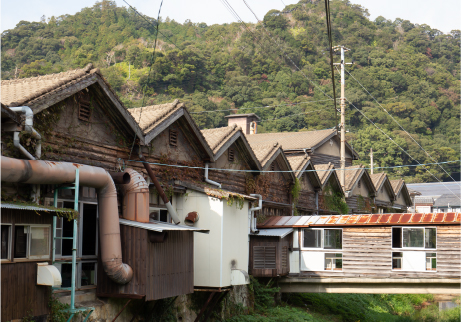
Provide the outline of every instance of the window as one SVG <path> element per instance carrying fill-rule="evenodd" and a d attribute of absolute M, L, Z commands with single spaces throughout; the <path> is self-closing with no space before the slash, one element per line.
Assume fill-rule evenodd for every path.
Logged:
<path fill-rule="evenodd" d="M 11 258 L 11 225 L 3 225 L 2 223 L 1 228 L 1 260 L 10 260 Z"/>
<path fill-rule="evenodd" d="M 170 220 L 168 212 L 166 209 L 150 208 L 150 211 L 149 218 L 152 220 L 164 222 L 170 222 Z"/>
<path fill-rule="evenodd" d="M 91 105 L 89 96 L 85 93 L 81 92 L 79 94 L 78 107 L 79 105 L 78 115 L 79 120 L 88 121 L 90 120 L 91 112 Z"/>
<path fill-rule="evenodd" d="M 325 270 L 342 270 L 342 254 L 340 253 L 326 253 L 325 256 Z"/>
<path fill-rule="evenodd" d="M 303 229 L 303 247 L 306 248 L 342 249 L 342 229 Z"/>
<path fill-rule="evenodd" d="M 96 262 L 81 262 L 80 265 L 79 283 L 79 287 L 83 286 L 87 286 L 96 285 L 96 266 L 97 266 Z"/>
<path fill-rule="evenodd" d="M 15 225 L 14 259 L 46 259 L 50 258 L 51 226 L 35 225 Z"/>
<path fill-rule="evenodd" d="M 392 269 L 397 270 L 403 269 L 402 268 L 402 263 L 403 253 L 399 252 L 393 252 L 392 255 Z"/>
<path fill-rule="evenodd" d="M 436 253 L 426 253 L 426 270 L 433 271 L 437 270 L 436 269 Z"/>
<path fill-rule="evenodd" d="M 392 248 L 419 248 L 436 249 L 436 228 L 410 227 L 392 227 Z"/>
<path fill-rule="evenodd" d="M 235 156 L 234 151 L 233 149 L 229 149 L 228 152 L 228 161 L 233 162 L 235 160 Z"/>
<path fill-rule="evenodd" d="M 178 132 L 175 130 L 170 129 L 169 132 L 169 145 L 173 147 L 177 147 Z"/>

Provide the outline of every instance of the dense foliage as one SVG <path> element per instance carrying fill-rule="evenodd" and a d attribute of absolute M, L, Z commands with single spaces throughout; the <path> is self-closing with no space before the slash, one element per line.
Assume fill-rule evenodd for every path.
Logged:
<path fill-rule="evenodd" d="M 331 128 L 337 124 L 333 104 L 325 94 L 332 96 L 324 8 L 322 0 L 304 0 L 286 7 L 283 12 L 271 9 L 259 24 L 247 24 L 249 31 L 238 23 L 208 26 L 204 23 L 177 22 L 168 18 L 160 20 L 160 33 L 155 58 L 152 54 L 156 20 L 148 17 L 142 18 L 132 10 L 116 6 L 115 2 L 104 0 L 73 15 L 43 18 L 41 22 L 21 22 L 13 29 L 2 33 L 2 79 L 28 77 L 82 67 L 90 61 L 99 68 L 128 107 L 140 106 L 145 88 L 146 104 L 156 104 L 179 98 L 186 103 L 201 129 L 227 125 L 224 116 L 233 110 L 237 112 L 255 112 L 262 118 L 259 131 L 292 131 Z M 346 73 L 346 97 L 354 106 L 348 103 L 346 118 L 349 140 L 360 155 L 363 163 L 367 163 L 369 150 L 373 147 L 376 166 L 392 166 L 410 164 L 434 162 L 402 130 L 386 113 L 385 109 L 438 161 L 459 160 L 460 111 L 459 106 L 460 30 L 445 34 L 426 25 L 419 25 L 400 19 L 391 21 L 379 16 L 375 21 L 369 21 L 367 10 L 348 1 L 332 0 L 331 4 L 333 41 L 351 49 L 346 55 L 348 61 L 355 60 L 347 69 L 383 106 L 379 107 L 357 82 Z M 436 181 L 433 177 L 421 167 L 386 170 L 391 177 L 405 177 L 407 181 Z M 357 108 L 412 156 L 406 154 L 362 116 Z M 440 178 L 449 178 L 438 166 L 430 166 L 430 171 Z M 458 163 L 443 165 L 449 174 L 457 172 Z"/>

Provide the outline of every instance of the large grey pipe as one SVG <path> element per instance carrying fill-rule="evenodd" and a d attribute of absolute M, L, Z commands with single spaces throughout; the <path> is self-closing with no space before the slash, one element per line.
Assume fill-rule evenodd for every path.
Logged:
<path fill-rule="evenodd" d="M 79 168 L 79 182 L 81 186 L 97 188 L 99 211 L 99 225 L 101 249 L 101 257 L 104 269 L 110 279 L 119 284 L 126 284 L 132 279 L 133 275 L 132 267 L 122 262 L 122 257 L 116 188 L 112 179 L 108 172 L 101 168 L 73 163 L 33 160 L 20 160 L 1 156 L 1 181 L 32 184 L 57 184 L 74 183 L 75 179 L 76 169 Z"/>
<path fill-rule="evenodd" d="M 33 127 L 33 120 L 34 114 L 31 108 L 27 106 L 22 106 L 18 107 L 10 107 L 11 110 L 15 112 L 20 112 L 25 114 L 25 125 L 24 130 L 29 133 L 30 133 L 33 138 L 38 140 L 36 146 L 35 150 L 37 158 L 41 158 L 41 136 Z M 26 156 L 32 160 L 36 159 L 20 144 L 19 139 L 19 132 L 14 132 L 14 145 Z"/>

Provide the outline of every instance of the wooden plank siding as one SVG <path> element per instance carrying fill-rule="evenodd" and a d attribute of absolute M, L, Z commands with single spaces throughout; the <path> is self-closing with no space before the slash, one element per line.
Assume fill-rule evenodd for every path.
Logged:
<path fill-rule="evenodd" d="M 437 271 L 416 272 L 392 270 L 392 251 L 402 252 L 402 249 L 397 250 L 393 250 L 391 246 L 392 238 L 392 226 L 382 227 L 356 227 L 352 228 L 346 227 L 343 228 L 343 248 L 334 252 L 343 253 L 343 267 L 342 271 L 305 271 L 295 275 L 310 277 L 343 277 L 396 278 L 458 278 L 461 274 L 461 233 L 460 226 L 450 225 L 439 225 L 437 228 L 437 250 L 420 250 L 423 252 L 437 252 Z"/>
<path fill-rule="evenodd" d="M 338 156 L 324 154 L 316 153 L 309 153 L 309 156 L 313 164 L 328 164 L 329 162 L 333 163 L 336 169 L 340 169 L 340 157 Z M 346 167 L 351 166 L 352 166 L 352 159 L 350 158 L 346 158 Z"/>
<path fill-rule="evenodd" d="M 161 299 L 193 292 L 193 231 L 168 231 L 166 239 L 163 243 L 151 243 L 148 236 L 150 232 L 142 228 L 120 225 L 122 246 L 122 255 L 124 262 L 133 268 L 133 279 L 128 283 L 124 285 L 117 284 L 108 278 L 103 269 L 100 257 L 98 263 L 98 275 L 97 296 L 104 297 L 145 298 L 146 301 Z"/>
<path fill-rule="evenodd" d="M 255 277 L 272 277 L 283 276 L 288 274 L 290 270 L 289 251 L 292 247 L 292 239 L 293 234 L 291 233 L 281 239 L 279 237 L 265 236 L 250 236 L 250 246 L 249 269 L 249 274 Z M 276 269 L 258 269 L 254 268 L 254 247 L 264 246 L 275 247 L 276 253 L 275 251 L 276 257 L 275 259 L 276 263 Z M 282 253 L 286 252 L 286 256 Z"/>
<path fill-rule="evenodd" d="M 368 214 L 372 213 L 373 209 L 373 202 L 372 198 L 367 197 L 363 197 L 361 198 L 357 195 L 356 195 L 346 198 L 345 199 L 347 204 L 349 208 L 349 212 L 351 213 L 358 214 Z"/>
<path fill-rule="evenodd" d="M 51 287 L 36 285 L 37 267 L 38 262 L 47 262 L 51 264 L 51 262 L 43 259 L 37 260 L 2 262 L 1 267 L 1 321 L 8 321 L 23 318 L 30 315 L 35 316 L 39 316 L 49 314 L 48 302 L 51 294 Z M 10 245 L 13 253 L 14 247 L 14 228 L 16 224 L 43 224 L 52 225 L 52 213 L 38 211 L 11 209 L 2 209 L 1 214 L 1 220 L 3 224 L 12 224 L 12 245 Z M 50 252 L 52 247 L 50 242 Z"/>

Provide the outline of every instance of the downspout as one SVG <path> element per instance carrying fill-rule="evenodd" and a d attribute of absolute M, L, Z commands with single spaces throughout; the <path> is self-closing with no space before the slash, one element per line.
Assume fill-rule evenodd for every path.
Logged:
<path fill-rule="evenodd" d="M 205 182 L 206 182 L 213 185 L 218 186 L 216 187 L 221 188 L 221 184 L 209 179 L 208 176 L 208 172 L 209 164 L 207 163 L 205 163 Z"/>
<path fill-rule="evenodd" d="M 40 159 L 41 155 L 41 136 L 33 127 L 33 119 L 34 115 L 32 109 L 27 106 L 21 106 L 19 107 L 9 107 L 13 112 L 17 112 L 24 113 L 26 118 L 25 121 L 25 131 L 31 135 L 35 139 L 37 139 L 37 143 L 35 149 L 36 158 Z M 19 149 L 22 154 L 31 160 L 36 160 L 20 143 L 19 132 L 15 131 L 13 141 L 15 147 Z M 33 201 L 38 203 L 40 196 L 40 185 L 34 185 L 32 190 L 31 197 Z"/>
<path fill-rule="evenodd" d="M 152 169 L 143 155 L 139 151 L 139 157 L 142 162 L 152 181 L 158 193 L 162 199 L 167 209 L 169 214 L 171 215 L 172 219 L 175 224 L 179 224 L 180 222 L 179 218 L 171 203 L 165 193 L 154 173 Z"/>
<path fill-rule="evenodd" d="M 318 216 L 319 214 L 319 190 L 316 190 L 315 193 L 315 202 L 317 213 Z"/>
<path fill-rule="evenodd" d="M 254 214 L 254 212 L 262 209 L 262 196 L 258 194 L 251 194 L 250 196 L 259 198 L 258 205 L 257 207 L 251 208 L 249 209 L 251 221 L 250 224 L 250 229 L 251 233 L 258 234 L 259 232 L 256 227 L 256 218 Z"/>
<path fill-rule="evenodd" d="M 99 216 L 99 225 L 101 252 L 101 257 L 104 270 L 110 279 L 119 284 L 126 284 L 132 279 L 133 275 L 132 267 L 122 262 L 122 257 L 120 233 L 118 214 L 117 194 L 114 182 L 108 172 L 101 168 L 97 167 L 66 162 L 57 162 L 34 160 L 21 160 L 1 156 L 1 181 L 17 183 L 38 184 L 58 184 L 73 183 L 75 180 L 75 170 L 79 168 L 79 182 L 81 186 L 92 187 L 97 189 Z"/>

